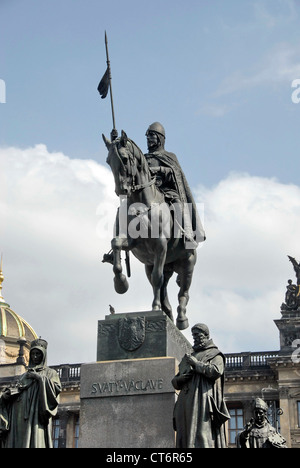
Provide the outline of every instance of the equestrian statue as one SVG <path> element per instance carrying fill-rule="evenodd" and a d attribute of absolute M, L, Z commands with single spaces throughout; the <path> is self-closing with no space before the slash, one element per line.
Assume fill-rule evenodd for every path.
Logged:
<path fill-rule="evenodd" d="M 103 262 L 110 262 L 113 266 L 115 291 L 123 295 L 128 289 L 128 281 L 122 270 L 121 256 L 122 249 L 126 252 L 127 275 L 130 276 L 129 251 L 145 266 L 146 275 L 153 288 L 152 310 L 163 310 L 173 322 L 172 310 L 167 293 L 167 285 L 173 273 L 177 273 L 177 283 L 179 288 L 176 326 L 182 331 L 189 326 L 186 314 L 186 307 L 189 300 L 189 292 L 197 257 L 196 250 L 199 243 L 205 240 L 205 235 L 191 191 L 175 154 L 168 152 L 164 149 L 165 139 L 165 128 L 157 121 L 149 126 L 146 133 L 148 152 L 145 156 L 140 148 L 122 131 L 120 138 L 116 129 L 111 82 L 111 71 L 108 53 L 107 36 L 105 32 L 107 68 L 97 88 L 102 99 L 110 92 L 113 125 L 110 140 L 103 136 L 108 152 L 107 161 L 113 173 L 115 184 L 115 193 L 121 199 L 116 218 L 115 232 L 111 244 L 111 251 L 103 256 Z"/>
<path fill-rule="evenodd" d="M 127 253 L 126 262 L 128 267 L 128 254 L 130 250 L 136 258 L 145 265 L 146 275 L 153 288 L 152 310 L 163 310 L 173 322 L 172 308 L 168 299 L 167 286 L 172 274 L 177 272 L 177 283 L 179 288 L 176 326 L 182 331 L 189 326 L 186 311 L 192 279 L 197 257 L 196 249 L 199 243 L 206 239 L 191 191 L 175 154 L 167 152 L 164 148 L 165 130 L 159 122 L 154 122 L 146 131 L 148 152 L 145 156 L 140 148 L 122 131 L 121 137 L 114 137 L 111 141 L 102 135 L 108 151 L 107 161 L 112 171 L 115 182 L 115 191 L 121 200 L 116 219 L 115 235 L 111 244 L 112 249 L 110 255 L 104 255 L 104 261 L 110 261 L 113 265 L 115 290 L 122 295 L 128 288 L 128 281 L 122 271 L 121 254 L 122 249 Z"/>

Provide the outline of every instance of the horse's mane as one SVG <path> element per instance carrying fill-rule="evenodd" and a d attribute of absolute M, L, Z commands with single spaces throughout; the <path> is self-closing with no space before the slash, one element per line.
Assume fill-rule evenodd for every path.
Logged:
<path fill-rule="evenodd" d="M 136 151 L 138 154 L 139 158 L 138 158 L 140 161 L 141 169 L 143 172 L 147 172 L 151 178 L 151 176 L 150 169 L 145 156 L 142 151 L 134 141 L 128 138 L 128 142 L 130 142 L 133 148 L 133 157 L 136 157 Z"/>
<path fill-rule="evenodd" d="M 130 168 L 137 167 L 136 162 L 137 160 L 140 166 L 140 170 L 150 178 L 152 177 L 148 163 L 146 158 L 142 151 L 139 147 L 134 141 L 127 137 L 127 144 L 128 154 L 130 162 Z M 118 143 L 122 140 L 120 137 L 113 141 L 113 148 L 115 156 L 118 157 L 124 170 L 125 168 L 122 160 L 120 159 L 117 148 Z M 106 162 L 110 165 L 112 156 L 109 152 Z"/>

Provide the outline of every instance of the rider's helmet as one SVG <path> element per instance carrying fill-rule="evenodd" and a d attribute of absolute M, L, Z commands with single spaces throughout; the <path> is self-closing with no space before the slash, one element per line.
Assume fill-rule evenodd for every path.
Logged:
<path fill-rule="evenodd" d="M 153 122 L 148 128 L 146 132 L 146 136 L 148 136 L 149 132 L 154 132 L 157 136 L 159 140 L 160 144 L 161 147 L 164 148 L 165 138 L 165 130 L 163 126 L 158 122 Z"/>
<path fill-rule="evenodd" d="M 165 138 L 165 130 L 163 126 L 158 122 L 154 122 L 149 126 L 147 130 L 146 135 L 147 137 L 148 132 L 150 132 L 151 131 L 156 133 Z"/>

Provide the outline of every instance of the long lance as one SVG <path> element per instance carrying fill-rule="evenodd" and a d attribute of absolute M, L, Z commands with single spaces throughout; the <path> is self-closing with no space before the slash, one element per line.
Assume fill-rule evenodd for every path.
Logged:
<path fill-rule="evenodd" d="M 107 62 L 107 66 L 109 81 L 110 94 L 111 104 L 112 115 L 113 125 L 113 129 L 111 132 L 111 139 L 112 141 L 116 139 L 118 137 L 118 133 L 116 128 L 114 110 L 113 98 L 112 89 L 112 83 L 111 85 L 112 80 L 110 63 L 108 49 L 108 43 L 106 31 L 105 32 L 105 42 L 106 52 Z M 127 276 L 130 277 L 131 273 L 129 251 L 125 251 L 125 265 L 126 263 Z"/>
<path fill-rule="evenodd" d="M 113 129 L 111 133 L 111 136 L 112 140 L 116 138 L 118 135 L 118 133 L 116 129 L 115 119 L 114 108 L 113 100 L 112 87 L 112 79 L 110 63 L 108 49 L 108 43 L 106 31 L 105 32 L 105 43 L 106 51 L 107 65 L 109 80 L 110 95 L 111 105 L 112 115 L 113 125 Z"/>

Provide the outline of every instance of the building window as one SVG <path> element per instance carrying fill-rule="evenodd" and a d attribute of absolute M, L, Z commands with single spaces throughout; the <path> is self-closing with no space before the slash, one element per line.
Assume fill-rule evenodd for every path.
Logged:
<path fill-rule="evenodd" d="M 52 434 L 53 444 L 53 448 L 58 448 L 59 446 L 60 425 L 60 423 L 59 419 L 53 419 L 52 422 Z"/>
<path fill-rule="evenodd" d="M 229 433 L 229 443 L 231 444 L 235 444 L 236 442 L 236 436 L 243 430 L 244 426 L 244 418 L 243 409 L 241 408 L 231 408 L 233 409 L 229 409 L 230 416 L 231 418 L 228 423 Z"/>
<path fill-rule="evenodd" d="M 78 448 L 79 432 L 79 415 L 77 415 L 75 416 L 74 433 L 74 448 Z"/>

